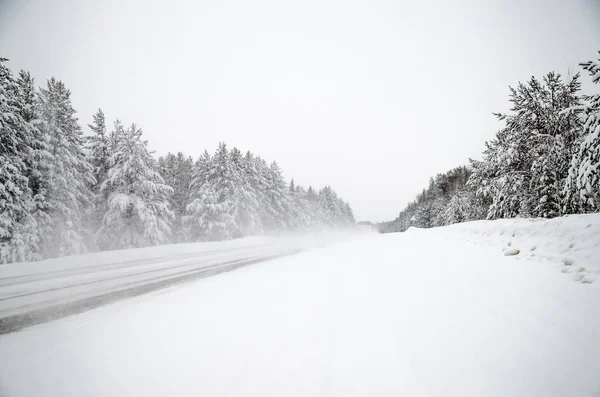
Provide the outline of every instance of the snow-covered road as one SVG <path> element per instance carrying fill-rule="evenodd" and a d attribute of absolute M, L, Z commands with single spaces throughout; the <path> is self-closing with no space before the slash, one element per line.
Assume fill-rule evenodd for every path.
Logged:
<path fill-rule="evenodd" d="M 600 284 L 595 260 L 600 256 L 600 217 L 596 216 L 558 222 L 501 221 L 385 235 L 367 235 L 329 245 L 133 298 L 83 313 L 0 336 L 0 396 L 39 396 L 236 396 L 598 396 L 600 392 Z M 506 257 L 502 250 L 508 247 L 520 249 L 520 255 Z M 577 274 L 586 273 L 587 284 Z"/>
<path fill-rule="evenodd" d="M 184 282 L 206 277 L 263 261 L 295 253 L 347 237 L 347 234 L 321 234 L 317 237 L 309 238 L 298 236 L 252 238 L 218 243 L 177 245 L 145 250 L 119 251 L 66 258 L 61 258 L 37 263 L 0 266 L 0 334 L 17 331 L 25 327 L 81 312 L 123 299 L 139 295 Z"/>

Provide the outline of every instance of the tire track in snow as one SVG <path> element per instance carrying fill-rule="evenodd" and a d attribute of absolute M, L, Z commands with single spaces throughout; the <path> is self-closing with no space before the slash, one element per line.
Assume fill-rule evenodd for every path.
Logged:
<path fill-rule="evenodd" d="M 221 273 L 231 271 L 241 267 L 266 261 L 301 252 L 300 248 L 288 252 L 238 259 L 200 268 L 179 272 L 140 281 L 135 281 L 119 286 L 120 289 L 69 302 L 53 304 L 55 302 L 49 301 L 50 306 L 40 309 L 35 309 L 21 314 L 11 315 L 0 318 L 0 335 L 18 331 L 24 328 L 71 315 L 77 314 L 128 298 L 137 296 L 186 282 L 208 277 Z"/>
<path fill-rule="evenodd" d="M 74 267 L 63 269 L 14 276 L 0 277 L 0 287 L 22 284 L 31 282 L 48 280 L 54 278 L 71 276 L 117 269 L 121 269 L 138 266 L 144 266 L 169 261 L 204 257 L 213 254 L 222 254 L 223 250 L 215 249 L 197 253 L 191 253 L 172 256 L 161 256 L 152 258 L 128 260 L 123 262 L 94 265 L 90 265 L 81 267 Z M 262 246 L 253 246 L 251 247 L 242 247 L 230 249 L 228 252 L 241 252 L 259 248 Z"/>

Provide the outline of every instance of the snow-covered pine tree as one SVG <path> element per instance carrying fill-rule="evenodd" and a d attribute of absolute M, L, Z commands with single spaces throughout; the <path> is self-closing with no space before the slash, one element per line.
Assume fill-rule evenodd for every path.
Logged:
<path fill-rule="evenodd" d="M 581 108 L 577 106 L 570 109 L 572 113 L 577 113 L 582 110 L 585 120 L 582 129 L 581 143 L 576 149 L 572 159 L 567 180 L 564 189 L 565 197 L 563 205 L 565 212 L 598 212 L 600 207 L 600 93 L 584 97 L 584 104 Z M 600 84 L 600 58 L 580 64 L 582 68 L 590 75 L 593 83 Z"/>
<path fill-rule="evenodd" d="M 306 196 L 309 201 L 314 202 L 318 201 L 318 196 L 317 194 L 312 187 L 313 186 L 309 186 Z"/>
<path fill-rule="evenodd" d="M 326 218 L 325 220 L 328 226 L 333 226 L 336 224 L 341 212 L 337 195 L 329 186 L 326 186 L 319 191 L 319 203 L 322 208 Z"/>
<path fill-rule="evenodd" d="M 108 173 L 110 153 L 109 140 L 106 129 L 106 123 L 105 116 L 102 110 L 100 109 L 93 115 L 93 123 L 88 125 L 92 133 L 91 135 L 86 137 L 88 151 L 89 149 L 90 162 L 92 166 L 96 184 L 94 185 L 99 187 L 106 179 Z"/>
<path fill-rule="evenodd" d="M 352 208 L 348 202 L 346 202 L 345 201 L 343 210 L 345 219 L 348 224 L 352 224 L 352 225 L 356 223 Z"/>
<path fill-rule="evenodd" d="M 577 74 L 565 84 L 559 74 L 548 73 L 541 82 L 534 77 L 526 84 L 520 83 L 516 89 L 511 87 L 510 101 L 513 105 L 509 115 L 497 114 L 498 118 L 505 122 L 505 127 L 497 133 L 495 139 L 487 143 L 483 160 L 475 164 L 472 178 L 481 182 L 477 193 L 490 196 L 492 201 L 488 215 L 490 219 L 534 216 L 549 217 L 560 215 L 562 198 L 560 193 L 565 182 L 569 163 L 578 132 L 578 117 L 563 111 L 579 102 L 577 94 L 580 86 Z"/>
<path fill-rule="evenodd" d="M 118 149 L 120 145 L 120 141 L 125 135 L 125 129 L 121 120 L 117 119 L 113 124 L 113 129 L 108 137 L 108 141 L 109 153 L 114 153 Z"/>
<path fill-rule="evenodd" d="M 88 125 L 92 133 L 91 135 L 86 137 L 86 146 L 88 151 L 89 161 L 93 169 L 93 173 L 95 181 L 91 188 L 93 195 L 94 209 L 92 215 L 91 224 L 94 231 L 96 231 L 102 226 L 102 219 L 106 211 L 106 206 L 108 198 L 107 192 L 101 192 L 100 188 L 107 177 L 110 164 L 110 157 L 111 151 L 109 145 L 109 137 L 106 130 L 106 123 L 105 116 L 102 110 L 99 108 L 93 117 L 93 123 Z"/>
<path fill-rule="evenodd" d="M 118 148 L 110 155 L 110 166 L 106 180 L 101 184 L 101 192 L 108 192 L 108 199 L 106 212 L 103 217 L 102 226 L 98 233 L 98 239 L 103 249 L 115 249 L 141 247 L 163 244 L 169 242 L 170 234 L 169 223 L 174 216 L 168 205 L 168 195 L 172 193 L 172 188 L 166 185 L 156 169 L 156 165 L 151 153 L 147 147 L 147 142 L 141 139 L 142 131 L 133 123 L 118 139 Z"/>
<path fill-rule="evenodd" d="M 267 187 L 265 193 L 268 205 L 270 208 L 270 214 L 265 223 L 270 230 L 284 230 L 294 226 L 294 220 L 296 215 L 293 207 L 293 203 L 289 195 L 288 187 L 283 177 L 281 170 L 274 160 L 267 169 Z"/>
<path fill-rule="evenodd" d="M 318 214 L 314 214 L 312 210 L 311 202 L 307 199 L 307 193 L 305 189 L 300 185 L 296 185 L 293 181 L 290 184 L 290 191 L 293 184 L 295 190 L 292 196 L 294 201 L 294 205 L 297 210 L 298 217 L 296 223 L 299 228 L 317 227 L 320 226 Z"/>
<path fill-rule="evenodd" d="M 174 213 L 174 219 L 171 226 L 172 234 L 172 242 L 184 241 L 182 229 L 182 218 L 185 214 L 189 198 L 189 191 L 192 180 L 194 163 L 192 158 L 180 152 L 175 155 L 170 153 L 158 159 L 159 171 L 165 182 L 169 186 L 173 187 L 173 194 L 169 196 L 169 205 Z"/>
<path fill-rule="evenodd" d="M 224 212 L 222 218 L 216 221 L 221 223 L 222 232 L 218 239 L 227 239 L 239 236 L 239 229 L 235 221 L 234 210 L 234 197 L 236 189 L 236 183 L 240 179 L 231 157 L 231 153 L 224 142 L 220 142 L 213 158 L 212 166 L 209 173 L 208 186 L 209 184 L 216 197 L 216 201 Z"/>
<path fill-rule="evenodd" d="M 26 160 L 28 172 L 29 185 L 32 191 L 32 195 L 40 212 L 43 212 L 46 207 L 46 196 L 48 188 L 47 183 L 47 178 L 53 158 L 48 149 L 49 136 L 46 132 L 39 129 L 40 120 L 37 119 L 37 98 L 35 88 L 34 81 L 29 72 L 21 70 L 17 79 L 17 83 L 19 86 L 21 101 L 23 105 L 22 112 L 22 117 L 26 122 L 31 124 L 32 132 L 30 146 L 30 152 Z"/>
<path fill-rule="evenodd" d="M 550 73 L 543 78 L 542 104 L 534 103 L 531 112 L 531 120 L 527 120 L 524 127 L 532 129 L 532 153 L 533 161 L 531 169 L 532 181 L 532 190 L 535 196 L 536 204 L 532 215 L 547 218 L 562 215 L 562 199 L 561 195 L 568 173 L 570 161 L 574 154 L 581 129 L 581 122 L 579 116 L 563 110 L 580 105 L 580 98 L 578 94 L 581 86 L 578 73 L 566 83 L 562 81 L 560 74 Z"/>
<path fill-rule="evenodd" d="M 27 172 L 28 184 L 31 191 L 31 199 L 29 211 L 32 218 L 26 222 L 28 232 L 23 232 L 21 236 L 27 236 L 25 240 L 30 241 L 30 245 L 23 243 L 22 247 L 30 247 L 26 261 L 42 259 L 40 252 L 40 243 L 45 235 L 52 232 L 51 219 L 48 213 L 49 207 L 47 197 L 48 193 L 49 173 L 53 158 L 48 149 L 49 135 L 39 128 L 40 122 L 37 111 L 38 101 L 33 77 L 29 72 L 21 70 L 17 79 L 22 107 L 21 115 L 31 128 L 31 133 L 27 156 L 25 160 Z"/>
<path fill-rule="evenodd" d="M 262 223 L 260 218 L 259 197 L 255 188 L 256 182 L 256 171 L 251 153 L 247 152 L 244 158 L 238 149 L 234 148 L 231 152 L 231 159 L 237 179 L 235 186 L 233 198 L 233 215 L 240 234 L 243 236 L 253 235 L 262 232 Z"/>
<path fill-rule="evenodd" d="M 474 190 L 470 186 L 466 186 L 454 193 L 444 211 L 444 221 L 443 225 L 448 225 L 456 223 L 465 222 L 474 220 L 485 219 L 487 215 L 488 207 L 483 199 L 477 196 Z"/>
<path fill-rule="evenodd" d="M 269 194 L 270 186 L 270 171 L 267 162 L 259 156 L 254 156 L 252 160 L 254 165 L 254 174 L 252 182 L 252 185 L 257 195 L 257 199 L 259 204 L 259 215 L 261 224 L 264 230 L 274 229 L 274 220 L 277 216 L 277 213 L 271 203 Z"/>
<path fill-rule="evenodd" d="M 30 214 L 32 207 L 32 198 L 27 176 L 28 172 L 26 165 L 31 152 L 29 146 L 33 140 L 31 124 L 24 120 L 23 115 L 26 111 L 19 87 L 9 68 L 5 66 L 6 59 L 0 57 L 0 263 L 37 259 L 37 236 L 35 232 L 35 220 Z"/>
<path fill-rule="evenodd" d="M 190 188 L 190 201 L 186 209 L 186 214 L 183 218 L 183 225 L 186 238 L 190 241 L 213 241 L 231 238 L 237 233 L 237 227 L 234 216 L 232 215 L 235 173 L 231 164 L 229 153 L 224 143 L 220 143 L 215 155 L 211 157 L 207 151 L 195 164 L 194 176 Z"/>
<path fill-rule="evenodd" d="M 214 204 L 213 195 L 209 197 L 205 194 L 207 190 L 207 182 L 209 178 L 209 171 L 212 164 L 212 158 L 206 149 L 202 156 L 198 158 L 193 167 L 192 177 L 189 188 L 188 203 L 186 206 L 185 214 L 182 218 L 182 229 L 185 241 L 193 242 L 202 241 L 206 235 L 206 231 L 210 229 L 209 224 L 209 206 Z"/>
<path fill-rule="evenodd" d="M 82 132 L 71 103 L 70 92 L 61 81 L 51 78 L 47 83 L 47 88 L 40 88 L 37 108 L 39 123 L 38 128 L 49 137 L 49 151 L 52 156 L 52 161 L 49 167 L 47 179 L 48 190 L 47 195 L 48 213 L 52 221 L 52 233 L 44 235 L 43 248 L 46 257 L 84 253 L 93 245 L 89 226 L 89 217 L 92 206 L 92 194 L 89 188 L 94 182 L 93 170 L 85 155 Z"/>

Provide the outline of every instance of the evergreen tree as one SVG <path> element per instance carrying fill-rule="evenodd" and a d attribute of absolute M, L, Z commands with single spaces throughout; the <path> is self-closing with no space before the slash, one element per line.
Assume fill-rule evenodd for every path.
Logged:
<path fill-rule="evenodd" d="M 246 153 L 245 157 L 242 157 L 240 151 L 235 148 L 232 151 L 232 161 L 237 179 L 233 199 L 233 215 L 240 234 L 244 236 L 256 234 L 262 232 L 262 223 L 260 217 L 259 196 L 255 187 L 256 171 L 252 156 L 250 152 Z"/>
<path fill-rule="evenodd" d="M 88 125 L 92 132 L 92 135 L 86 137 L 89 161 L 93 169 L 94 183 L 91 187 L 93 195 L 94 210 L 91 223 L 94 230 L 98 230 L 101 226 L 103 217 L 106 210 L 108 195 L 103 193 L 100 188 L 107 178 L 110 165 L 110 156 L 109 137 L 106 130 L 106 123 L 104 114 L 100 108 L 93 116 L 93 123 Z"/>
<path fill-rule="evenodd" d="M 53 158 L 48 149 L 49 135 L 38 128 L 40 124 L 37 110 L 38 102 L 33 78 L 29 72 L 21 70 L 16 81 L 19 87 L 20 99 L 22 104 L 21 113 L 24 121 L 28 123 L 31 130 L 30 140 L 28 144 L 28 154 L 24 160 L 26 165 L 26 174 L 31 192 L 31 199 L 29 207 L 29 212 L 31 216 L 26 223 L 30 234 L 27 240 L 31 241 L 28 260 L 34 260 L 41 259 L 40 250 L 40 243 L 45 235 L 52 232 L 51 221 L 48 211 L 49 207 L 47 198 L 48 192 L 48 177 Z M 21 246 L 26 247 L 27 243 Z"/>
<path fill-rule="evenodd" d="M 116 151 L 110 156 L 110 166 L 106 180 L 101 184 L 101 191 L 108 193 L 107 211 L 104 215 L 102 226 L 98 233 L 99 240 L 102 248 L 107 249 L 113 249 L 143 247 L 167 243 L 170 237 L 169 221 L 173 218 L 173 213 L 168 206 L 168 195 L 173 193 L 172 188 L 166 185 L 163 179 L 156 170 L 156 164 L 147 146 L 147 142 L 141 139 L 142 131 L 133 123 L 118 139 L 119 144 Z"/>
<path fill-rule="evenodd" d="M 23 118 L 24 110 L 24 104 L 21 100 L 19 87 L 9 69 L 4 64 L 7 60 L 0 57 L 0 263 L 12 262 L 22 260 L 30 260 L 37 249 L 37 243 L 33 227 L 35 227 L 34 221 L 30 215 L 31 203 L 31 191 L 28 185 L 27 171 L 25 159 L 29 156 L 29 145 L 32 140 L 31 126 Z"/>
<path fill-rule="evenodd" d="M 582 109 L 585 121 L 582 130 L 582 139 L 572 158 L 567 181 L 564 189 L 565 197 L 564 204 L 565 212 L 597 212 L 600 206 L 600 93 L 590 96 L 584 96 L 585 103 L 583 107 L 576 106 L 570 109 L 572 113 L 579 113 Z M 600 84 L 600 59 L 591 61 L 580 64 L 591 77 L 593 83 Z"/>
<path fill-rule="evenodd" d="M 269 215 L 265 222 L 268 228 L 275 230 L 285 229 L 293 226 L 294 211 L 290 197 L 288 187 L 283 177 L 281 170 L 274 160 L 266 171 L 267 177 L 267 187 L 265 193 L 268 204 L 270 208 Z"/>
<path fill-rule="evenodd" d="M 94 183 L 93 169 L 85 157 L 82 132 L 71 104 L 70 92 L 61 81 L 51 78 L 47 84 L 47 88 L 41 89 L 38 95 L 38 110 L 39 128 L 43 134 L 49 137 L 49 151 L 52 157 L 47 176 L 47 204 L 53 232 L 44 235 L 43 246 L 47 257 L 84 253 L 93 245 L 89 230 L 89 213 L 92 207 L 90 186 Z"/>
<path fill-rule="evenodd" d="M 486 144 L 483 161 L 475 167 L 474 179 L 484 180 L 485 184 L 481 185 L 479 194 L 491 196 L 492 202 L 488 215 L 490 219 L 534 216 L 549 217 L 561 215 L 561 192 L 566 180 L 569 163 L 578 134 L 580 124 L 576 115 L 564 111 L 579 103 L 578 93 L 580 86 L 577 74 L 567 83 L 563 82 L 559 74 L 550 73 L 540 82 L 533 77 L 527 84 L 519 84 L 518 89 L 511 88 L 512 115 L 496 114 L 505 123 L 505 127 L 497 133 L 496 139 Z"/>
<path fill-rule="evenodd" d="M 186 215 L 183 219 L 185 233 L 189 241 L 213 241 L 231 238 L 237 233 L 237 226 L 232 212 L 233 202 L 235 173 L 231 165 L 228 151 L 224 143 L 220 143 L 215 155 L 212 157 L 206 152 L 195 165 L 194 177 L 190 188 L 191 192 L 190 201 L 186 209 Z"/>
<path fill-rule="evenodd" d="M 180 152 L 175 155 L 171 153 L 159 158 L 159 171 L 165 182 L 169 186 L 173 187 L 173 194 L 169 196 L 169 207 L 174 211 L 174 219 L 171 226 L 173 242 L 180 241 L 184 239 L 182 228 L 182 218 L 185 214 L 186 208 L 189 201 L 189 191 L 192 180 L 194 163 L 192 157 L 187 157 Z"/>
<path fill-rule="evenodd" d="M 105 116 L 100 108 L 93 116 L 93 123 L 89 125 L 93 135 L 87 137 L 87 145 L 90 156 L 90 164 L 92 165 L 96 184 L 94 186 L 100 186 L 106 179 L 108 173 L 110 153 L 109 142 L 109 138 L 107 134 Z"/>

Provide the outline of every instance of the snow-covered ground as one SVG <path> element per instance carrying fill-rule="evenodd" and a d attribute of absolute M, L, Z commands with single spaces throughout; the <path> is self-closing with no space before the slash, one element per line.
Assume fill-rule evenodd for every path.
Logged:
<path fill-rule="evenodd" d="M 484 221 L 427 230 L 412 229 L 403 234 L 366 234 L 295 254 L 112 304 L 101 308 L 0 336 L 0 396 L 216 396 L 600 396 L 600 239 L 600 214 L 545 220 L 522 220 Z"/>

